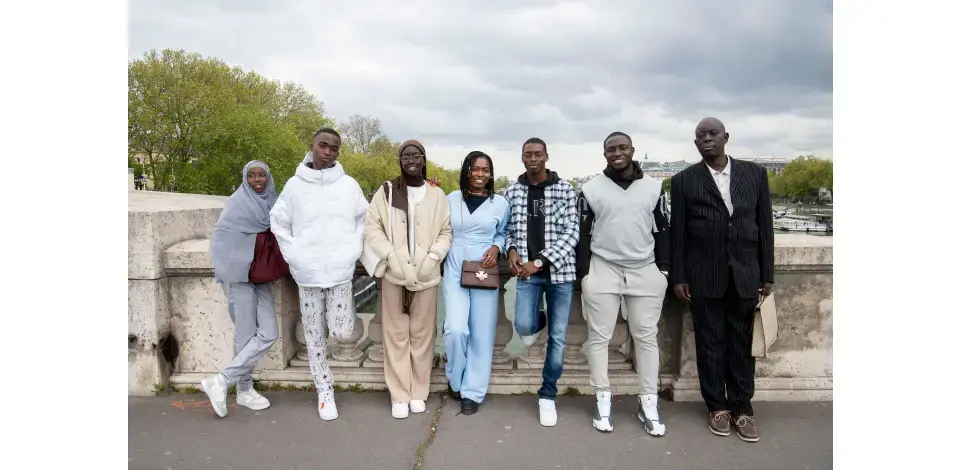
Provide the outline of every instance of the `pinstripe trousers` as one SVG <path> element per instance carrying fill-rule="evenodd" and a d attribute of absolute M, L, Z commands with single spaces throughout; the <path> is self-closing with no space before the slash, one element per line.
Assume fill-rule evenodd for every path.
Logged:
<path fill-rule="evenodd" d="M 735 418 L 742 414 L 753 416 L 751 401 L 754 393 L 755 360 L 751 353 L 753 320 L 753 315 L 757 301 L 756 297 L 749 299 L 742 299 L 737 292 L 733 274 L 731 271 L 726 292 L 723 298 L 705 298 L 696 296 L 696 290 L 692 289 L 691 307 L 695 338 L 697 365 L 701 394 L 710 412 L 728 410 Z"/>

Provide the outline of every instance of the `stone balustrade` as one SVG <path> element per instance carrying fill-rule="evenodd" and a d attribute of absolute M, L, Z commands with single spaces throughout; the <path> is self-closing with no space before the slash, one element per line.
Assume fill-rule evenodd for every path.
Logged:
<path fill-rule="evenodd" d="M 227 315 L 224 294 L 214 281 L 207 240 L 225 198 L 139 191 L 130 193 L 129 210 L 129 395 L 151 395 L 157 385 L 194 385 L 231 359 L 233 327 Z M 780 324 L 780 338 L 767 358 L 758 359 L 756 400 L 832 400 L 832 239 L 805 235 L 778 235 L 776 247 L 776 283 L 774 299 Z M 369 289 L 376 289 L 359 266 L 355 284 L 358 318 L 353 335 L 349 339 L 328 341 L 328 355 L 337 383 L 346 386 L 358 384 L 367 389 L 384 389 L 382 331 L 377 298 Z M 501 262 L 500 304 L 489 393 L 535 393 L 541 382 L 545 333 L 529 348 L 522 348 L 511 321 L 514 304 L 506 299 L 513 285 L 508 272 Z M 255 369 L 255 378 L 265 382 L 306 385 L 313 383 L 304 351 L 297 286 L 288 278 L 272 283 L 280 333 L 280 338 Z M 660 321 L 661 387 L 678 400 L 699 400 L 692 326 L 688 307 L 668 294 Z M 587 365 L 582 347 L 588 333 L 581 309 L 579 289 L 575 289 L 560 391 L 590 393 Z M 614 394 L 636 394 L 637 380 L 632 358 L 632 343 L 626 322 L 620 317 L 611 342 L 609 363 L 611 384 Z M 441 330 L 437 334 L 438 348 L 431 388 L 437 392 L 446 388 Z"/>

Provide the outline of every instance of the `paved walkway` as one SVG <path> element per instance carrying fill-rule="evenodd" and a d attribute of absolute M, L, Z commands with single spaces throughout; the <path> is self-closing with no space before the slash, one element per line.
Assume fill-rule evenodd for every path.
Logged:
<path fill-rule="evenodd" d="M 218 419 L 202 394 L 147 398 L 129 397 L 129 469 L 413 469 L 558 469 L 614 468 L 743 469 L 832 469 L 832 403 L 779 403 L 759 402 L 755 404 L 761 438 L 759 443 L 745 443 L 733 435 L 722 439 L 706 430 L 703 404 L 661 402 L 661 411 L 669 433 L 660 439 L 645 435 L 636 416 L 636 397 L 614 397 L 614 433 L 602 434 L 591 427 L 592 397 L 558 397 L 559 422 L 553 429 L 539 426 L 535 396 L 490 396 L 475 416 L 458 415 L 459 402 L 431 394 L 427 412 L 401 421 L 390 417 L 388 396 L 384 393 L 337 393 L 340 419 L 330 422 L 321 421 L 316 414 L 316 395 L 308 392 L 265 392 L 274 406 L 259 412 L 236 407 L 231 396 L 229 417 Z"/>

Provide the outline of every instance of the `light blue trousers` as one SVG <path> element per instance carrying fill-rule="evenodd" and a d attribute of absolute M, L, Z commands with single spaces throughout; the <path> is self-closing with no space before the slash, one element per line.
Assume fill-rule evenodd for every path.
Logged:
<path fill-rule="evenodd" d="M 460 285 L 459 269 L 453 272 L 447 270 L 443 279 L 443 291 L 445 311 L 443 334 L 447 358 L 446 375 L 451 388 L 465 398 L 482 404 L 488 388 L 492 365 L 492 360 L 497 321 L 499 296 L 497 290 L 464 289 Z"/>

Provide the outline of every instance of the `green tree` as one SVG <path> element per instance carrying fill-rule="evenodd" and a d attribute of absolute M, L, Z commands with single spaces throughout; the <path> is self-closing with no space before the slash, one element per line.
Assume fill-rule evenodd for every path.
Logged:
<path fill-rule="evenodd" d="M 279 192 L 294 173 L 309 148 L 316 130 L 323 127 L 335 127 L 333 119 L 325 116 L 322 103 L 300 85 L 292 82 L 281 83 L 227 64 L 219 60 L 180 50 L 144 53 L 143 57 L 128 64 L 128 165 L 133 165 L 137 156 L 147 157 L 143 168 L 131 167 L 148 174 L 155 190 L 228 195 L 240 184 L 242 168 L 250 160 L 259 159 L 270 165 Z M 354 115 L 340 129 L 344 143 L 339 159 L 347 172 L 356 179 L 367 194 L 371 194 L 382 182 L 399 176 L 398 143 L 390 140 L 382 131 L 379 119 Z M 428 161 L 428 177 L 437 178 L 445 193 L 459 187 L 459 170 L 445 169 Z"/>
<path fill-rule="evenodd" d="M 280 190 L 301 159 L 316 129 L 334 124 L 323 115 L 322 104 L 299 85 L 269 80 L 255 73 L 232 67 L 219 60 L 180 50 L 145 53 L 142 58 L 128 63 L 128 154 L 146 156 L 146 170 L 156 190 L 226 195 L 239 183 L 243 166 L 248 160 L 261 159 L 270 165 Z"/>
<path fill-rule="evenodd" d="M 496 178 L 494 183 L 495 191 L 499 191 L 504 190 L 510 186 L 513 182 L 513 180 L 506 176 L 501 176 Z"/>
<path fill-rule="evenodd" d="M 833 192 L 833 165 L 832 161 L 821 159 L 814 156 L 801 156 L 787 164 L 779 176 L 767 175 L 770 180 L 771 192 L 777 196 L 792 199 L 796 199 L 806 202 L 811 202 L 818 199 L 820 188 L 826 188 Z"/>
<path fill-rule="evenodd" d="M 662 183 L 662 187 L 665 192 L 668 193 L 670 192 L 672 180 L 672 176 L 671 178 L 666 178 Z"/>

